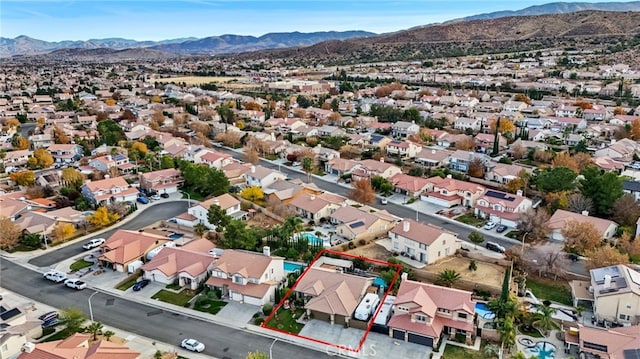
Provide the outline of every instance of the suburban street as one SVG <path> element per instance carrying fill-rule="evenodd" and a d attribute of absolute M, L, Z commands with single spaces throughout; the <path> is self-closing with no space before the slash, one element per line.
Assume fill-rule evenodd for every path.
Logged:
<path fill-rule="evenodd" d="M 120 229 L 131 230 L 137 230 L 145 227 L 157 221 L 170 218 L 187 211 L 188 207 L 188 203 L 185 199 L 184 201 L 171 201 L 157 204 L 146 209 L 148 205 L 138 204 L 139 210 L 143 210 L 144 214 L 139 215 L 128 222 L 111 230 L 95 236 L 97 237 L 108 238 L 116 231 Z M 81 246 L 85 241 L 78 241 L 74 243 L 54 250 L 49 250 L 44 254 L 29 260 L 29 263 L 38 267 L 48 267 L 85 251 Z"/>
<path fill-rule="evenodd" d="M 91 299 L 92 308 L 95 320 L 105 324 L 176 346 L 185 338 L 195 338 L 203 342 L 206 347 L 205 354 L 221 358 L 235 358 L 244 359 L 248 352 L 259 350 L 268 353 L 273 340 L 251 332 L 227 327 L 147 305 L 100 292 Z M 43 279 L 41 274 L 4 259 L 0 259 L 0 282 L 3 288 L 58 308 L 76 307 L 82 310 L 89 316 L 89 297 L 94 291 L 89 289 L 77 291 Z M 274 358 L 312 358 L 329 357 L 326 354 L 300 346 L 281 341 L 277 341 L 272 350 Z"/>

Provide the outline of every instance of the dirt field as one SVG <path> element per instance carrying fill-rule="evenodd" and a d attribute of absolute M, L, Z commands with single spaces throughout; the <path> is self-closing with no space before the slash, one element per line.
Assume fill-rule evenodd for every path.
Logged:
<path fill-rule="evenodd" d="M 180 83 L 184 82 L 188 85 L 194 85 L 210 83 L 219 83 L 221 84 L 231 82 L 231 81 L 240 83 L 249 81 L 247 78 L 239 77 L 230 77 L 196 76 L 184 76 L 182 77 L 178 77 L 164 78 L 154 79 L 154 81 L 165 83 L 175 82 L 176 83 Z"/>
<path fill-rule="evenodd" d="M 250 226 L 265 228 L 271 228 L 274 226 L 282 224 L 280 223 L 274 219 L 261 213 L 256 213 L 255 215 L 251 217 L 247 220 L 247 224 Z"/>
<path fill-rule="evenodd" d="M 358 256 L 362 256 L 367 258 L 371 258 L 381 260 L 386 260 L 391 257 L 391 253 L 381 246 L 377 244 L 373 243 L 369 243 L 369 244 L 355 248 L 356 249 L 349 250 L 345 253 Z"/>
<path fill-rule="evenodd" d="M 504 267 L 490 263 L 478 261 L 476 261 L 477 269 L 476 271 L 470 271 L 468 268 L 470 259 L 462 257 L 451 256 L 435 264 L 426 266 L 422 270 L 432 273 L 438 273 L 445 269 L 453 269 L 460 273 L 463 280 L 499 287 L 502 285 L 504 274 Z"/>

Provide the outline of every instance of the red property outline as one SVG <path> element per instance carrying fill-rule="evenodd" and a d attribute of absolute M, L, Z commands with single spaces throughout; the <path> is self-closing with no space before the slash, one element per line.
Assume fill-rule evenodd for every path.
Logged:
<path fill-rule="evenodd" d="M 286 294 L 276 306 L 261 325 L 262 328 L 272 330 L 279 333 L 296 337 L 336 348 L 340 350 L 347 350 L 355 353 L 359 353 L 374 323 L 375 319 L 382 308 L 382 305 L 379 305 L 356 349 L 350 348 L 340 344 L 332 343 L 317 339 L 277 329 L 267 327 L 268 323 L 283 304 L 291 295 L 299 282 L 318 259 L 326 253 L 355 259 L 360 259 L 380 265 L 388 266 L 396 268 L 396 272 L 391 283 L 389 284 L 381 302 L 382 304 L 385 301 L 402 270 L 402 265 L 390 263 L 385 261 L 358 256 L 350 254 L 324 249 L 323 248 L 309 264 L 304 272 L 300 276 Z"/>

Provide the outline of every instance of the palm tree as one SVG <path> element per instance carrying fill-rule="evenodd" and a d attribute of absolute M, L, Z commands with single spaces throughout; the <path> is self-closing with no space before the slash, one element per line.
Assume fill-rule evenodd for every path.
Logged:
<path fill-rule="evenodd" d="M 310 157 L 304 157 L 301 162 L 301 166 L 304 172 L 307 174 L 308 182 L 309 184 L 311 181 L 311 173 L 313 172 L 314 164 L 314 159 Z"/>
<path fill-rule="evenodd" d="M 87 333 L 91 334 L 94 341 L 97 339 L 97 335 L 102 334 L 103 324 L 99 322 L 92 322 L 90 325 L 84 328 Z"/>
<path fill-rule="evenodd" d="M 435 283 L 442 286 L 448 287 L 452 287 L 455 283 L 461 279 L 461 275 L 459 273 L 452 269 L 445 269 L 438 274 L 438 275 Z"/>
<path fill-rule="evenodd" d="M 512 347 L 515 343 L 515 339 L 516 333 L 513 321 L 511 317 L 507 317 L 504 319 L 500 320 L 497 330 L 499 334 L 502 345 L 508 348 Z"/>
<path fill-rule="evenodd" d="M 509 299 L 505 301 L 500 299 L 496 299 L 492 300 L 487 303 L 487 307 L 496 315 L 496 318 L 504 318 L 510 316 L 516 312 L 517 308 L 517 302 L 509 298 Z"/>
<path fill-rule="evenodd" d="M 197 223 L 194 227 L 193 229 L 195 234 L 199 237 L 202 237 L 207 230 L 206 226 L 202 223 Z"/>
<path fill-rule="evenodd" d="M 110 338 L 116 334 L 112 331 L 108 330 L 102 333 L 103 337 L 108 341 L 110 341 Z"/>
<path fill-rule="evenodd" d="M 291 216 L 291 217 L 286 218 L 286 219 L 283 225 L 283 229 L 287 232 L 284 233 L 291 233 L 293 237 L 299 232 L 301 232 L 304 228 L 304 224 L 302 220 L 300 218 Z"/>
<path fill-rule="evenodd" d="M 549 306 L 543 305 L 537 307 L 534 316 L 535 320 L 533 321 L 533 325 L 543 332 L 545 335 L 549 330 L 560 327 L 559 326 L 553 319 L 553 315 L 557 310 Z"/>

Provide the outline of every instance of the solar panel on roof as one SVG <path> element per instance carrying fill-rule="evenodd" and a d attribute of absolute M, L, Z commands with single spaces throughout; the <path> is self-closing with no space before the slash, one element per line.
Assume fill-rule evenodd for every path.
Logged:
<path fill-rule="evenodd" d="M 348 226 L 351 228 L 357 228 L 364 225 L 364 222 L 363 221 L 360 221 L 353 223 Z"/>
<path fill-rule="evenodd" d="M 494 191 L 492 190 L 488 190 L 485 194 L 485 195 L 493 198 L 504 199 L 502 200 L 512 201 L 516 198 L 515 197 L 507 193 Z"/>
<path fill-rule="evenodd" d="M 624 359 L 640 359 L 640 349 L 629 349 L 623 351 L 623 355 Z"/>

